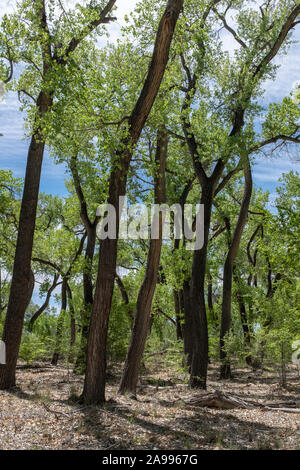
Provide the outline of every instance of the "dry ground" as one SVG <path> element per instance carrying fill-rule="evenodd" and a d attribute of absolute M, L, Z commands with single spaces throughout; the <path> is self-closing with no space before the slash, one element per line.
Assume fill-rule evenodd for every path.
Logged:
<path fill-rule="evenodd" d="M 300 415 L 276 411 L 265 411 L 258 409 L 249 409 L 219 410 L 186 406 L 183 398 L 198 394 L 188 389 L 185 376 L 172 371 L 148 372 L 141 380 L 137 401 L 117 395 L 120 367 L 116 366 L 110 367 L 107 390 L 107 402 L 104 407 L 86 407 L 77 403 L 75 398 L 80 394 L 83 378 L 74 375 L 65 367 L 51 367 L 45 364 L 40 364 L 30 368 L 20 366 L 18 370 L 18 388 L 8 392 L 0 391 L 0 449 L 145 449 L 149 450 L 172 449 L 300 449 Z M 269 401 L 299 399 L 300 392 L 299 373 L 295 368 L 289 370 L 287 390 L 278 387 L 278 379 L 273 372 L 254 373 L 247 369 L 236 369 L 234 381 L 228 382 L 218 382 L 216 367 L 211 366 L 209 373 L 209 390 L 215 389 L 233 393 L 244 399 L 253 400 L 264 403 Z"/>

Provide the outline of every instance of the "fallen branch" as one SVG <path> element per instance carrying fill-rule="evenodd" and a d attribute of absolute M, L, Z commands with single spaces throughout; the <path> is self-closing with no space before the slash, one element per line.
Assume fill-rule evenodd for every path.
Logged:
<path fill-rule="evenodd" d="M 208 407 L 212 408 L 229 409 L 239 408 L 248 409 L 259 408 L 271 411 L 279 411 L 293 413 L 300 413 L 300 402 L 293 401 L 285 402 L 263 404 L 251 401 L 240 399 L 242 398 L 232 395 L 226 394 L 222 392 L 216 390 L 212 392 L 205 392 L 202 394 L 184 399 L 184 403 L 191 406 Z"/>
<path fill-rule="evenodd" d="M 49 406 L 42 402 L 43 407 L 47 410 L 46 411 L 54 414 L 56 419 L 58 420 L 59 419 L 59 415 L 64 416 L 70 418 L 70 415 L 66 413 L 59 411 L 51 409 Z"/>
<path fill-rule="evenodd" d="M 300 408 L 276 408 L 265 405 L 264 408 L 265 409 L 271 411 L 280 411 L 290 413 L 300 413 Z"/>
<path fill-rule="evenodd" d="M 191 397 L 184 400 L 184 404 L 195 406 L 217 408 L 227 409 L 240 408 L 246 408 L 250 406 L 253 408 L 253 406 L 246 402 L 236 397 L 231 396 L 216 390 L 215 391 L 206 393 L 196 396 Z"/>
<path fill-rule="evenodd" d="M 297 401 L 293 400 L 288 400 L 290 401 L 284 401 L 268 403 L 267 407 L 268 406 L 274 408 L 282 408 L 280 407 L 287 408 L 300 408 L 300 400 Z"/>

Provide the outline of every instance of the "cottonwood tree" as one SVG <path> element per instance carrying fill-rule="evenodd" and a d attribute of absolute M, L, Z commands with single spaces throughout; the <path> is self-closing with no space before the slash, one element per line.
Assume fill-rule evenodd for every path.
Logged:
<path fill-rule="evenodd" d="M 221 55 L 219 65 L 215 66 L 212 75 L 217 81 L 214 96 L 218 104 L 212 105 L 213 112 L 207 109 L 207 102 L 200 105 L 196 102 L 200 100 L 206 83 L 202 77 L 208 58 L 207 44 L 203 39 L 197 43 L 196 50 L 200 60 L 196 61 L 183 51 L 181 55 L 182 65 L 186 78 L 182 86 L 186 92 L 184 104 L 182 108 L 182 121 L 183 129 L 191 155 L 196 175 L 202 190 L 201 203 L 205 205 L 204 236 L 204 248 L 195 251 L 192 270 L 188 305 L 194 333 L 190 383 L 192 387 L 206 388 L 206 381 L 208 357 L 208 339 L 205 294 L 205 277 L 210 223 L 214 197 L 225 185 L 239 167 L 238 162 L 235 170 L 231 170 L 221 179 L 227 163 L 233 159 L 241 160 L 241 151 L 249 139 L 251 142 L 251 118 L 257 111 L 255 104 L 263 80 L 274 73 L 272 61 L 281 48 L 289 39 L 289 32 L 295 27 L 300 11 L 300 4 L 292 2 L 274 8 L 274 3 L 264 4 L 258 13 L 252 10 L 244 11 L 244 2 L 229 2 L 225 11 L 221 12 L 218 6 L 214 7 L 215 14 L 225 28 L 232 33 L 239 47 L 233 60 Z M 234 31 L 228 26 L 225 15 L 234 7 L 239 7 L 240 11 L 237 15 L 238 31 Z M 210 141 L 207 137 L 207 123 L 215 129 L 215 138 L 209 146 Z M 224 298 L 224 311 L 228 312 L 228 304 Z M 215 55 L 214 59 L 218 64 L 218 59 Z M 205 121 L 205 125 L 198 124 Z M 216 124 L 220 123 L 218 130 Z"/>
<path fill-rule="evenodd" d="M 15 232 L 17 229 L 17 220 L 20 207 L 19 201 L 22 187 L 22 180 L 14 177 L 11 171 L 0 170 L 0 229 L 1 233 L 0 248 L 0 318 L 6 310 L 9 290 L 9 278 L 11 274 L 13 261 L 13 257 L 12 253 L 15 248 L 16 239 Z"/>
<path fill-rule="evenodd" d="M 236 257 L 244 227 L 246 223 L 248 215 L 248 211 L 251 199 L 253 186 L 252 182 L 251 167 L 248 157 L 244 164 L 244 174 L 245 182 L 243 199 L 241 203 L 239 215 L 232 238 L 224 267 L 223 278 L 223 289 L 222 316 L 220 338 L 220 349 L 221 369 L 220 374 L 221 378 L 230 378 L 230 366 L 226 358 L 226 353 L 224 353 L 224 338 L 229 333 L 230 327 L 231 298 L 232 286 L 232 280 L 234 265 L 234 261 Z M 263 136 L 267 138 L 255 146 L 261 149 L 274 143 L 281 146 L 288 143 L 299 144 L 299 108 L 291 99 L 285 98 L 281 104 L 271 104 L 269 108 L 269 112 L 263 126 Z"/>
<path fill-rule="evenodd" d="M 160 87 L 168 61 L 170 47 L 177 21 L 183 5 L 183 0 L 169 0 L 160 21 L 151 61 L 146 78 L 139 97 L 128 119 L 128 125 L 126 134 L 119 144 L 114 156 L 113 166 L 110 176 L 108 203 L 113 205 L 117 214 L 119 213 L 119 196 L 125 195 L 127 175 L 133 152 L 152 107 Z M 102 403 L 105 399 L 106 365 L 106 343 L 108 323 L 116 271 L 117 249 L 117 240 L 119 228 L 119 214 L 116 217 L 116 239 L 112 240 L 108 238 L 102 241 L 100 248 L 98 273 L 96 285 L 89 332 L 87 355 L 87 366 L 83 394 L 83 400 L 88 403 Z"/>
<path fill-rule="evenodd" d="M 140 54 L 127 39 L 122 43 L 107 46 L 99 50 L 91 43 L 83 52 L 73 54 L 73 64 L 69 66 L 59 85 L 59 99 L 55 104 L 60 116 L 60 131 L 58 132 L 55 116 L 51 123 L 51 129 L 48 134 L 48 143 L 56 161 L 66 163 L 70 171 L 73 190 L 69 188 L 78 198 L 81 220 L 87 232 L 87 239 L 85 251 L 85 266 L 83 271 L 84 303 L 82 310 L 82 343 L 75 368 L 79 372 L 84 372 L 88 329 L 93 299 L 94 280 L 91 276 L 96 245 L 96 230 L 99 219 L 96 215 L 98 205 L 103 204 L 107 198 L 108 186 L 107 174 L 112 168 L 116 143 L 122 135 L 120 128 L 136 101 L 140 84 L 143 80 L 148 64 L 148 59 Z M 106 67 L 101 67 L 104 62 Z"/>
<path fill-rule="evenodd" d="M 114 19 L 110 14 L 117 0 L 86 3 L 86 7 L 81 7 L 76 10 L 67 12 L 60 1 L 52 0 L 36 0 L 32 1 L 24 0 L 19 5 L 16 13 L 4 16 L 1 27 L 1 56 L 5 54 L 10 63 L 18 62 L 25 66 L 25 70 L 18 81 L 17 90 L 35 103 L 29 107 L 29 115 L 31 140 L 27 157 L 27 163 L 18 232 L 18 236 L 10 294 L 3 334 L 3 340 L 6 344 L 7 358 L 7 363 L 0 366 L 0 388 L 5 389 L 15 385 L 15 371 L 23 324 L 25 311 L 30 298 L 29 294 L 31 278 L 30 269 L 40 178 L 47 131 L 47 115 L 51 112 L 55 98 L 55 86 L 56 76 L 64 73 L 65 68 L 71 60 L 73 51 L 99 26 L 108 23 Z"/>

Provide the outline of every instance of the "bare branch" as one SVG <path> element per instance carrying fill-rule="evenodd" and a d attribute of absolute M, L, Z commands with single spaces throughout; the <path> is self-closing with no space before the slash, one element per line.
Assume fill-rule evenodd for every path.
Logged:
<path fill-rule="evenodd" d="M 231 33 L 234 38 L 243 48 L 247 49 L 248 47 L 244 41 L 240 38 L 239 37 L 235 30 L 229 26 L 226 20 L 225 16 L 218 12 L 216 8 L 213 8 L 213 10 L 218 17 L 223 23 L 225 29 L 230 33 Z"/>
<path fill-rule="evenodd" d="M 109 0 L 105 8 L 99 13 L 99 17 L 88 25 L 84 27 L 78 36 L 72 38 L 67 48 L 62 55 L 58 56 L 56 51 L 53 58 L 60 64 L 65 65 L 66 63 L 66 59 L 78 46 L 85 37 L 90 33 L 95 30 L 98 26 L 102 24 L 106 24 L 116 20 L 118 18 L 106 16 L 110 13 L 116 2 L 116 0 Z"/>
<path fill-rule="evenodd" d="M 283 145 L 285 142 L 300 143 L 300 135 L 295 136 L 295 137 L 282 134 L 273 137 L 265 140 L 261 142 L 256 145 L 251 149 L 250 148 L 250 153 L 257 151 L 265 146 L 275 143 L 280 140 L 281 140 Z"/>
<path fill-rule="evenodd" d="M 240 171 L 242 170 L 242 168 L 241 161 L 240 161 L 234 170 L 230 171 L 223 179 L 215 191 L 214 196 L 216 196 L 227 184 L 232 177 Z"/>
<path fill-rule="evenodd" d="M 46 298 L 42 306 L 34 313 L 29 322 L 29 330 L 32 331 L 33 326 L 35 322 L 44 311 L 45 311 L 49 304 L 52 293 L 55 289 L 57 286 L 61 284 L 62 283 L 58 281 L 60 275 L 56 273 L 55 273 L 53 281 L 47 293 Z"/>
<path fill-rule="evenodd" d="M 19 89 L 21 90 L 18 90 L 18 98 L 20 101 L 21 97 L 21 93 L 25 94 L 27 96 L 36 104 L 37 104 L 37 100 L 27 91 L 23 89 Z"/>

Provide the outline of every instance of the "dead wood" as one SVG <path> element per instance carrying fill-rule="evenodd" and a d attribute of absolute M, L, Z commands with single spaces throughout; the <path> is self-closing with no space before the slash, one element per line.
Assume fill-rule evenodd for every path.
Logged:
<path fill-rule="evenodd" d="M 220 391 L 216 390 L 212 392 L 202 393 L 197 396 L 189 397 L 185 398 L 184 401 L 185 405 L 204 407 L 227 409 L 242 408 L 246 409 L 253 408 L 258 408 L 275 411 L 279 411 L 293 413 L 300 413 L 300 403 L 295 401 L 284 402 L 263 404 L 247 400 L 244 400 L 239 397 L 230 394 L 226 394 Z"/>

